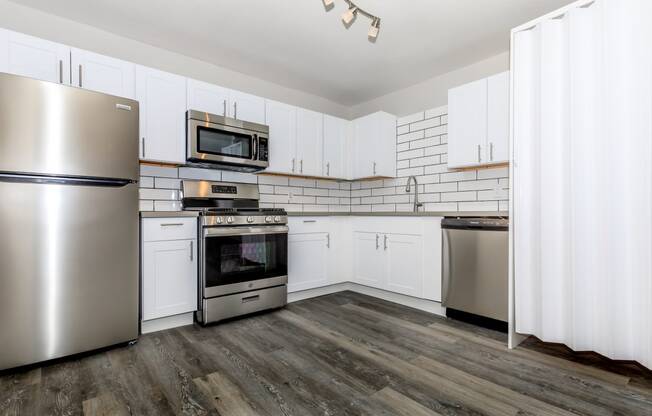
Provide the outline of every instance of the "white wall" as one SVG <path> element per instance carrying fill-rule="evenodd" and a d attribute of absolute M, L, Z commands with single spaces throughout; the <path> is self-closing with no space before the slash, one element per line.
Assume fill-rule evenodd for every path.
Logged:
<path fill-rule="evenodd" d="M 425 108 L 434 108 L 447 105 L 447 95 L 448 89 L 498 73 L 509 70 L 509 52 L 505 52 L 498 55 L 428 80 L 410 87 L 400 90 L 355 106 L 350 109 L 350 117 L 354 118 L 381 110 L 394 114 L 400 117 L 421 111 Z"/>
<path fill-rule="evenodd" d="M 155 68 L 261 96 L 294 105 L 342 117 L 349 117 L 349 108 L 321 97 L 285 87 L 188 57 L 113 34 L 90 26 L 49 14 L 4 0 L 0 0 L 0 27 L 72 46 Z"/>

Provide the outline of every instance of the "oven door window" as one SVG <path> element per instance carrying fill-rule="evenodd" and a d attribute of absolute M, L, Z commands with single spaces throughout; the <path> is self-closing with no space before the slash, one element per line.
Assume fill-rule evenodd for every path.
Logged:
<path fill-rule="evenodd" d="M 197 151 L 200 153 L 246 159 L 252 159 L 253 153 L 253 139 L 252 135 L 244 134 L 209 128 L 202 126 L 197 126 Z"/>
<path fill-rule="evenodd" d="M 206 287 L 212 287 L 287 275 L 287 233 L 281 234 L 248 235 L 226 236 L 213 236 L 205 238 L 205 281 Z"/>

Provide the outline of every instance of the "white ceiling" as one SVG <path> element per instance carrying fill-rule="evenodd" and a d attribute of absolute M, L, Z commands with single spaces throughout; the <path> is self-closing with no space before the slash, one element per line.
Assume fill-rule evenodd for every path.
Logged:
<path fill-rule="evenodd" d="M 509 48 L 509 29 L 570 2 L 570 0 L 357 0 L 355 4 L 383 18 L 377 43 L 366 40 L 370 21 L 362 16 L 347 30 L 339 18 L 346 8 L 345 0 L 335 0 L 335 7 L 327 13 L 321 0 L 11 0 L 17 3 L 32 7 L 117 34 L 206 61 L 223 67 L 317 95 L 347 106 L 358 104 L 505 51 Z"/>

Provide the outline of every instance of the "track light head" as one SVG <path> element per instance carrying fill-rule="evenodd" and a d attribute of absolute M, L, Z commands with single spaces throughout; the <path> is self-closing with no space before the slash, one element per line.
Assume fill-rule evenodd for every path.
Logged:
<path fill-rule="evenodd" d="M 351 24 L 355 17 L 358 9 L 356 6 L 351 6 L 346 12 L 342 14 L 342 21 L 347 25 Z"/>
<path fill-rule="evenodd" d="M 333 5 L 334 0 L 323 0 L 324 7 L 327 7 L 325 8 L 330 9 Z"/>
<path fill-rule="evenodd" d="M 379 18 L 375 18 L 372 23 L 369 30 L 368 35 L 369 39 L 373 41 L 376 39 L 379 33 L 380 20 Z"/>

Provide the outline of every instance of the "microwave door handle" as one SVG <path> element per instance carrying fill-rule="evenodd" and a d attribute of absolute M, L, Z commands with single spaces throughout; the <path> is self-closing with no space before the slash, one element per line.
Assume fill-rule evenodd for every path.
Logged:
<path fill-rule="evenodd" d="M 252 160 L 254 160 L 254 161 L 258 159 L 258 147 L 259 149 L 258 142 L 258 136 L 257 134 L 253 134 L 252 137 Z"/>

